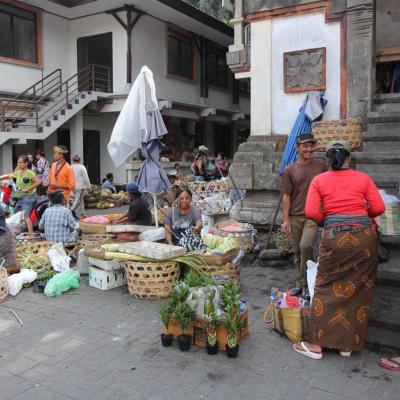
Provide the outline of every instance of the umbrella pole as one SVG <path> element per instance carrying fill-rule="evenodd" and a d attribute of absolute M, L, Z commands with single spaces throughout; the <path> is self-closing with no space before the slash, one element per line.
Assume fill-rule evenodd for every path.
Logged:
<path fill-rule="evenodd" d="M 155 218 L 156 227 L 159 227 L 158 217 L 157 202 L 156 193 L 151 194 L 153 195 L 154 212 Z"/>
<path fill-rule="evenodd" d="M 277 207 L 275 212 L 271 223 L 270 226 L 267 238 L 266 247 L 267 249 L 269 245 L 271 240 L 273 228 L 276 222 L 277 216 L 279 212 L 279 211 L 283 196 L 283 193 L 281 193 L 278 202 Z"/>

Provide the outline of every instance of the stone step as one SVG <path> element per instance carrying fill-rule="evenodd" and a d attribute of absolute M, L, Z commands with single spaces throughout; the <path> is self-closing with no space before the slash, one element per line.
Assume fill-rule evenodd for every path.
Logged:
<path fill-rule="evenodd" d="M 368 152 L 375 152 L 373 151 L 380 152 L 396 152 L 400 153 L 400 140 L 396 141 L 365 141 L 364 139 L 363 148 L 362 146 L 363 151 Z"/>
<path fill-rule="evenodd" d="M 400 128 L 398 128 L 391 130 L 381 130 L 377 131 L 372 129 L 370 129 L 370 124 L 369 124 L 367 132 L 363 133 L 363 141 L 364 143 L 369 142 L 383 142 L 396 141 L 400 141 Z"/>
<path fill-rule="evenodd" d="M 359 152 L 352 152 L 352 156 L 357 164 L 400 164 L 400 154 L 394 151 L 390 151 L 390 149 L 386 152 L 369 152 L 365 151 Z"/>
<path fill-rule="evenodd" d="M 399 183 L 399 177 L 397 174 L 389 173 L 384 173 L 372 172 L 374 173 L 369 173 L 369 175 L 373 180 L 378 187 L 383 189 L 388 188 L 396 188 L 396 187 Z"/>
<path fill-rule="evenodd" d="M 359 163 L 357 162 L 356 168 L 358 171 L 366 173 L 370 175 L 371 174 L 395 174 L 397 177 L 397 181 L 399 181 L 400 179 L 400 165 L 399 163 L 393 164 L 381 163 L 383 164 L 377 163 L 369 163 L 371 164 L 363 163 Z"/>
<path fill-rule="evenodd" d="M 375 95 L 374 100 L 374 111 L 377 112 L 381 113 L 392 112 L 396 112 L 400 113 L 400 94 L 396 93 L 392 94 L 387 94 Z"/>

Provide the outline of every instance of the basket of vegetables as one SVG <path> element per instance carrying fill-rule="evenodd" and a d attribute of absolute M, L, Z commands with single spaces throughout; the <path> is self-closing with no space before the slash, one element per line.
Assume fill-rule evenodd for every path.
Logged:
<path fill-rule="evenodd" d="M 2 267 L 0 267 L 0 302 L 2 302 L 7 297 L 8 293 L 8 274 L 6 268 Z M 1 262 L 0 264 L 1 266 Z"/>
<path fill-rule="evenodd" d="M 79 227 L 83 234 L 93 234 L 102 235 L 106 236 L 106 226 L 109 225 L 111 220 L 120 215 L 117 214 L 112 214 L 112 217 L 103 215 L 87 217 L 79 220 Z"/>

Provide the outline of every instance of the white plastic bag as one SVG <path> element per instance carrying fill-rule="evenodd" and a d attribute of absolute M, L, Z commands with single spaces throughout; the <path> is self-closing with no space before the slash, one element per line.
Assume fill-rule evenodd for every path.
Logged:
<path fill-rule="evenodd" d="M 8 277 L 8 282 L 9 294 L 13 296 L 17 295 L 20 291 L 22 288 L 23 284 L 33 282 L 37 277 L 37 273 L 34 271 L 30 269 L 21 269 L 19 273 L 15 274 L 12 275 Z"/>
<path fill-rule="evenodd" d="M 85 250 L 84 249 L 80 249 L 78 253 L 77 261 L 76 264 L 76 268 L 82 276 L 83 275 L 88 275 L 89 273 L 89 261 L 87 256 L 85 256 L 84 252 Z"/>
<path fill-rule="evenodd" d="M 317 274 L 318 264 L 311 260 L 308 260 L 306 264 L 307 264 L 307 280 L 310 297 L 310 304 L 312 304 L 313 297 L 314 295 L 316 278 Z"/>
<path fill-rule="evenodd" d="M 391 195 L 387 194 L 385 190 L 379 190 L 379 192 L 385 205 L 391 206 L 395 206 L 400 205 L 400 200 L 398 197 Z"/>
<path fill-rule="evenodd" d="M 159 227 L 161 228 L 150 229 L 144 232 L 140 233 L 139 238 L 142 241 L 147 241 L 154 242 L 165 239 L 165 230 L 163 227 Z"/>
<path fill-rule="evenodd" d="M 48 251 L 48 255 L 52 266 L 55 271 L 60 272 L 70 268 L 70 262 L 71 258 L 69 257 L 65 251 L 62 243 L 57 243 L 52 246 Z"/>
<path fill-rule="evenodd" d="M 6 222 L 8 226 L 8 224 L 13 224 L 18 225 L 24 218 L 24 213 L 21 211 L 14 214 L 8 218 L 6 218 Z"/>

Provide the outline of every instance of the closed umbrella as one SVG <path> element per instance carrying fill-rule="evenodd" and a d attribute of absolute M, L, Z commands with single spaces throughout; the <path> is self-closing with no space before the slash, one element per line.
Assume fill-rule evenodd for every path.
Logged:
<path fill-rule="evenodd" d="M 168 132 L 166 128 L 159 110 L 154 81 L 152 72 L 147 66 L 143 66 L 133 85 L 126 102 L 123 107 L 114 127 L 108 147 L 109 154 L 113 160 L 114 164 L 118 167 L 130 156 L 137 150 L 140 149 L 145 160 L 142 165 L 139 174 L 137 183 L 140 191 L 152 193 L 154 202 L 156 221 L 158 227 L 156 203 L 156 194 L 171 186 L 166 173 L 161 166 L 159 160 L 159 156 L 164 146 L 161 142 L 162 137 Z"/>

